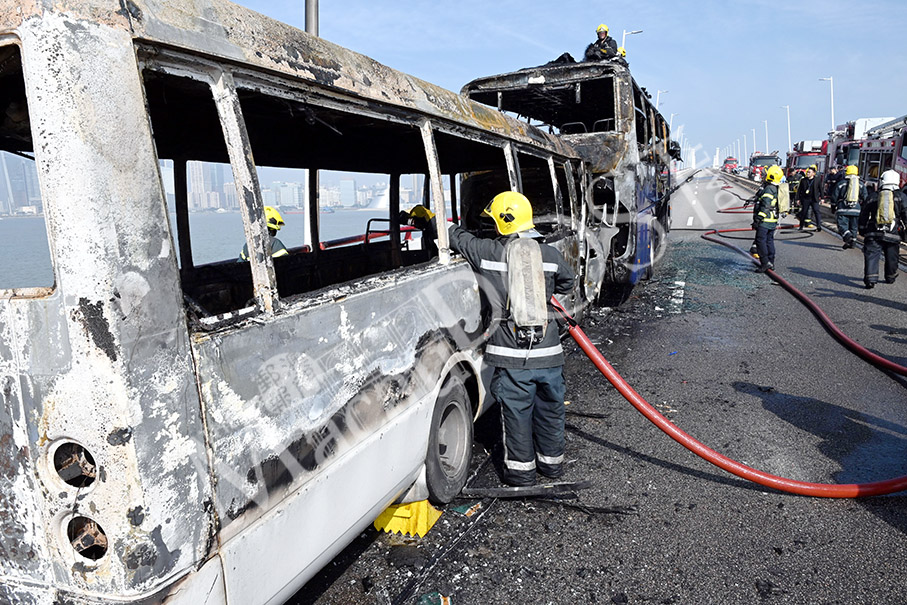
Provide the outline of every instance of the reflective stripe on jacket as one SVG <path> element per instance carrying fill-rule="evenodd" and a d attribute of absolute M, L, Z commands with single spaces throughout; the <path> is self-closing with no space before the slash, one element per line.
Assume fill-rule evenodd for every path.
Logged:
<path fill-rule="evenodd" d="M 758 224 L 768 229 L 775 229 L 779 220 L 778 189 L 777 185 L 768 183 L 757 193 L 757 198 L 753 215 L 753 221 Z"/>

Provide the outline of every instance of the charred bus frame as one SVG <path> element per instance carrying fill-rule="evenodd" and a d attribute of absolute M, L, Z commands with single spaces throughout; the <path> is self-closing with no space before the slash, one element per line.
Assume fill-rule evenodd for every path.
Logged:
<path fill-rule="evenodd" d="M 586 279 L 597 270 L 585 239 L 587 167 L 569 141 L 223 0 L 89 0 L 6 4 L 0 13 L 0 103 L 7 120 L 0 128 L 0 147 L 36 159 L 53 266 L 53 286 L 0 291 L 0 516 L 5 524 L 0 556 L 0 601 L 42 605 L 57 602 L 278 603 L 287 598 L 392 502 L 429 497 L 439 502 L 452 497 L 464 482 L 473 419 L 484 407 L 481 352 L 484 329 L 479 285 L 467 263 L 450 255 L 442 228 L 436 258 L 400 239 L 400 174 L 425 174 L 436 217 L 480 229 L 479 213 L 497 187 L 524 190 L 540 209 L 540 229 Z M 320 239 L 317 191 L 310 187 L 306 245 L 277 260 L 270 256 L 259 165 L 301 168 L 366 171 L 391 176 L 386 227 L 344 247 Z M 194 263 L 186 170 L 191 161 L 221 162 L 231 170 L 251 262 Z M 170 225 L 160 162 L 173 160 L 176 220 Z M 442 185 L 446 174 L 452 185 L 449 207 Z M 583 301 L 579 287 L 568 303 Z"/>
<path fill-rule="evenodd" d="M 601 270 L 586 275 L 586 296 L 591 298 L 597 295 L 602 271 L 611 290 L 603 293 L 609 298 L 620 298 L 629 286 L 650 275 L 665 235 L 670 226 L 671 159 L 680 159 L 679 147 L 671 141 L 667 122 L 650 101 L 648 93 L 637 85 L 624 61 L 619 59 L 606 62 L 554 63 L 510 73 L 476 79 L 464 86 L 461 92 L 470 98 L 526 119 L 540 122 L 573 146 L 588 165 L 589 171 L 583 182 L 583 196 L 589 219 L 585 226 L 590 254 L 601 255 Z"/>

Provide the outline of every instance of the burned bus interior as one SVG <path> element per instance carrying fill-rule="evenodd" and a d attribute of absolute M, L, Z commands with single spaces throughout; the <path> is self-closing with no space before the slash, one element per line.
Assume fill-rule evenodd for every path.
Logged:
<path fill-rule="evenodd" d="M 424 199 L 428 203 L 428 164 L 418 116 L 398 107 L 343 103 L 291 86 L 237 77 L 237 93 L 255 166 L 368 173 L 387 177 L 390 184 L 389 206 L 385 220 L 373 220 L 361 227 L 362 240 L 341 245 L 323 241 L 317 230 L 317 212 L 309 212 L 307 223 L 315 221 L 310 246 L 291 248 L 289 255 L 273 259 L 279 296 L 290 304 L 302 296 L 327 287 L 431 261 L 428 249 L 410 249 L 400 225 L 400 175 L 426 175 Z M 149 114 L 159 159 L 174 161 L 174 174 L 185 173 L 187 161 L 215 162 L 229 165 L 228 153 L 211 86 L 202 80 L 147 67 L 142 71 Z M 481 235 L 492 235 L 494 225 L 480 213 L 495 194 L 511 189 L 503 145 L 455 124 L 433 123 L 433 132 L 441 173 L 449 177 L 451 193 L 448 215 Z M 185 176 L 174 177 L 177 234 L 182 285 L 189 309 L 198 315 L 217 316 L 254 305 L 251 266 L 233 257 L 210 263 L 193 263 L 188 215 L 189 201 Z M 565 233 L 563 221 L 557 218 L 565 207 L 570 173 L 564 161 L 556 162 L 561 196 L 556 196 L 547 159 L 526 153 L 517 153 L 524 190 L 537 205 L 539 231 L 555 240 Z"/>
<path fill-rule="evenodd" d="M 614 79 L 612 75 L 600 75 L 594 78 L 585 73 L 579 80 L 570 75 L 569 68 L 551 66 L 526 70 L 532 74 L 523 74 L 516 78 L 523 86 L 502 86 L 498 89 L 487 79 L 478 80 L 466 85 L 463 90 L 471 99 L 519 116 L 536 120 L 551 127 L 561 134 L 575 134 L 612 131 L 615 127 L 615 102 Z"/>

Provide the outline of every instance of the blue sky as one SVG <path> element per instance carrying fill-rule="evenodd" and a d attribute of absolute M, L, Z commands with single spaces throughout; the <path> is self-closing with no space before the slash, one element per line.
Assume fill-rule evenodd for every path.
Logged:
<path fill-rule="evenodd" d="M 626 38 L 627 57 L 636 80 L 653 94 L 662 89 L 660 110 L 666 117 L 675 112 L 674 133 L 682 126 L 689 139 L 711 153 L 746 136 L 750 152 L 754 128 L 759 149 L 765 148 L 764 120 L 768 121 L 770 148 L 787 150 L 787 115 L 783 105 L 790 105 L 791 140 L 824 139 L 831 125 L 829 84 L 817 78 L 833 76 L 835 120 L 838 124 L 861 117 L 907 115 L 907 55 L 903 30 L 907 14 L 907 2 L 896 0 L 868 2 L 804 0 L 690 1 L 627 0 L 620 2 L 513 0 L 434 0 L 320 0 L 320 33 L 323 38 L 374 58 L 384 64 L 455 91 L 474 78 L 542 64 L 567 51 L 579 59 L 586 45 L 595 38 L 595 27 L 604 21 L 619 44 L 622 30 L 644 30 Z M 304 0 L 242 0 L 239 4 L 304 29 Z"/>

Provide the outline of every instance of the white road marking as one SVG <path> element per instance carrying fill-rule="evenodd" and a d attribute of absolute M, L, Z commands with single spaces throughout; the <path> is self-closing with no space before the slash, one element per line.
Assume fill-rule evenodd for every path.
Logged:
<path fill-rule="evenodd" d="M 684 297 L 685 281 L 678 281 L 680 280 L 674 282 L 674 286 L 672 290 L 669 313 L 674 314 L 678 314 L 682 312 L 682 309 Z"/>
<path fill-rule="evenodd" d="M 693 215 L 688 218 L 687 224 L 686 226 L 688 227 L 692 226 L 694 219 Z"/>

